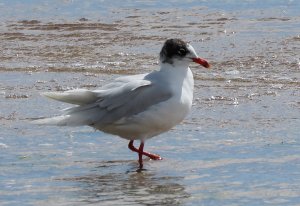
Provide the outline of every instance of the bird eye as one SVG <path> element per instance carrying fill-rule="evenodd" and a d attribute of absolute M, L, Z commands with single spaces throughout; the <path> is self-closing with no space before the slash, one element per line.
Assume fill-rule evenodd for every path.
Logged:
<path fill-rule="evenodd" d="M 185 56 L 187 52 L 184 48 L 181 48 L 178 50 L 178 54 L 181 56 Z"/>

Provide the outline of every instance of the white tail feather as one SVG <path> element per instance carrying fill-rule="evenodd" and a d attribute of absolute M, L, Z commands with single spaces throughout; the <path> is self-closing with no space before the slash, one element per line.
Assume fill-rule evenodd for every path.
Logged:
<path fill-rule="evenodd" d="M 67 124 L 67 121 L 70 117 L 70 115 L 65 115 L 63 116 L 59 116 L 48 118 L 43 118 L 35 120 L 32 121 L 33 124 L 42 125 L 47 125 L 62 126 L 66 126 L 70 124 Z"/>
<path fill-rule="evenodd" d="M 75 126 L 90 125 L 100 120 L 103 114 L 97 107 L 89 109 L 85 110 L 80 110 L 63 115 L 47 118 L 43 118 L 35 120 L 32 121 L 32 123 L 40 125 L 47 125 L 66 126 Z"/>
<path fill-rule="evenodd" d="M 74 89 L 76 90 L 71 90 L 64 92 L 46 92 L 41 95 L 43 95 L 49 98 L 64 102 L 72 104 L 81 105 L 87 104 L 92 102 L 96 101 L 98 97 L 91 91 L 84 89 Z"/>

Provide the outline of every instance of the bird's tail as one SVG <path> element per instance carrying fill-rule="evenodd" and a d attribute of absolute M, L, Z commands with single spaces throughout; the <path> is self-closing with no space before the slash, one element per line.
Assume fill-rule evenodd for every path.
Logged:
<path fill-rule="evenodd" d="M 74 119 L 72 123 L 70 120 L 72 119 L 71 115 L 61 115 L 63 116 L 58 116 L 47 118 L 42 118 L 36 119 L 31 121 L 31 123 L 39 125 L 45 125 L 62 126 L 78 126 L 81 124 L 75 124 Z"/>
<path fill-rule="evenodd" d="M 36 119 L 32 121 L 33 124 L 44 125 L 64 126 L 74 126 L 91 125 L 96 122 L 101 118 L 101 113 L 98 108 L 91 108 L 91 109 L 75 111 L 58 116 L 56 116 L 48 118 L 42 118 Z"/>
<path fill-rule="evenodd" d="M 73 89 L 75 90 L 71 90 L 64 92 L 46 92 L 42 94 L 42 95 L 55 100 L 64 102 L 77 105 L 85 105 L 93 102 L 97 100 L 98 98 L 94 92 L 84 89 Z"/>
<path fill-rule="evenodd" d="M 61 115 L 48 118 L 40 118 L 30 121 L 34 124 L 43 125 L 68 126 L 73 126 L 90 125 L 92 124 L 101 118 L 102 114 L 101 110 L 99 108 L 97 103 L 94 103 L 98 98 L 94 92 L 83 89 L 75 89 L 77 90 L 72 90 L 60 93 L 61 92 L 52 92 L 44 93 L 43 95 L 50 98 L 60 101 L 78 105 L 74 107 L 68 108 L 63 110 L 64 113 Z"/>

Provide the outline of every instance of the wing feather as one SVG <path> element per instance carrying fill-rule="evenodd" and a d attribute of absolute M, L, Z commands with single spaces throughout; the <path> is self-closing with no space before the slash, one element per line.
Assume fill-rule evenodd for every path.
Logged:
<path fill-rule="evenodd" d="M 45 96 L 61 101 L 78 105 L 74 107 L 64 110 L 64 114 L 58 118 L 59 117 L 50 118 L 52 124 L 63 125 L 95 125 L 99 126 L 113 123 L 124 117 L 130 117 L 146 110 L 153 105 L 168 100 L 173 95 L 170 89 L 160 81 L 156 81 L 154 82 L 145 78 L 145 74 L 139 79 L 131 76 L 131 77 L 120 78 L 114 83 L 109 84 L 97 90 L 90 91 L 81 89 L 73 90 L 62 93 L 46 93 Z M 43 122 L 47 123 L 47 119 Z"/>

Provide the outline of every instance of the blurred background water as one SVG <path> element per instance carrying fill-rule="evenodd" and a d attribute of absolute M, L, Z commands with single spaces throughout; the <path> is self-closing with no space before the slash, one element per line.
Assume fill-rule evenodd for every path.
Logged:
<path fill-rule="evenodd" d="M 298 205 L 300 200 L 299 107 L 300 85 L 299 81 L 300 73 L 300 2 L 295 0 L 263 1 L 252 0 L 246 1 L 229 0 L 225 1 L 110 1 L 102 0 L 78 1 L 74 0 L 40 1 L 35 0 L 21 1 L 5 1 L 0 1 L 0 127 L 0 205 L 195 205 Z M 164 161 L 145 161 L 146 171 L 137 174 L 137 156 L 127 149 L 128 141 L 96 131 L 88 127 L 71 128 L 39 127 L 28 122 L 30 118 L 53 115 L 68 105 L 46 99 L 38 94 L 47 91 L 62 91 L 74 88 L 96 88 L 121 75 L 144 73 L 158 68 L 157 58 L 163 42 L 170 37 L 190 41 L 200 56 L 206 59 L 214 66 L 208 71 L 191 64 L 195 79 L 195 98 L 192 112 L 186 120 L 169 132 L 149 140 L 146 144 L 146 150 L 163 155 Z"/>

